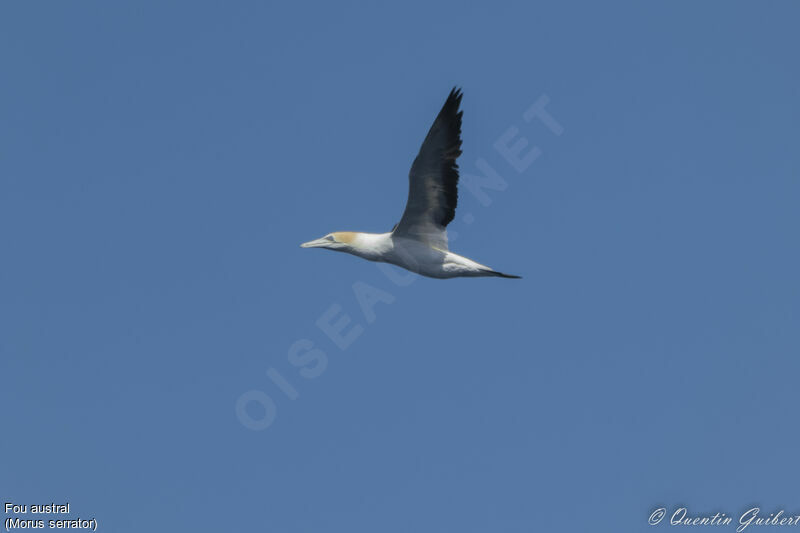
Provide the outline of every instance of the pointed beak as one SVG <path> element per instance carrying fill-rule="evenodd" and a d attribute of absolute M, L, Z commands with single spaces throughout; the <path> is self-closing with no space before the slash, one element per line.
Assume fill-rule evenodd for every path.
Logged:
<path fill-rule="evenodd" d="M 324 247 L 329 241 L 323 238 L 319 238 L 321 239 L 318 239 L 303 243 L 300 246 L 303 248 Z"/>

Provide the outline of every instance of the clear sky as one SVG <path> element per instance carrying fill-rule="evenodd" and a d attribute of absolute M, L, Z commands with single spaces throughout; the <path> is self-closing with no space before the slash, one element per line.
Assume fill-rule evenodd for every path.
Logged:
<path fill-rule="evenodd" d="M 0 502 L 70 502 L 72 517 L 95 517 L 102 531 L 429 532 L 644 531 L 653 508 L 687 506 L 693 514 L 739 514 L 751 507 L 800 513 L 799 318 L 800 84 L 798 2 L 638 2 L 396 3 L 390 7 L 354 3 L 7 1 L 0 6 L 0 399 Z M 347 255 L 299 248 L 298 244 L 336 230 L 389 231 L 404 209 L 408 169 L 431 122 L 454 84 L 464 88 L 462 184 L 451 249 L 523 280 L 414 278 Z M 526 114 L 537 101 L 547 114 Z"/>

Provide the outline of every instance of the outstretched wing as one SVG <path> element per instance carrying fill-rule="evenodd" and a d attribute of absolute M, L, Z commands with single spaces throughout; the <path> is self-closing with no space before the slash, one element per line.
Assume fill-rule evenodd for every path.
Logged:
<path fill-rule="evenodd" d="M 429 131 L 411 168 L 409 175 L 409 193 L 406 208 L 399 223 L 393 231 L 394 235 L 417 239 L 442 250 L 447 250 L 446 226 L 454 219 L 457 202 L 458 167 L 456 161 L 461 153 L 461 121 L 463 112 L 459 110 L 462 94 L 459 89 L 453 88 Z"/>

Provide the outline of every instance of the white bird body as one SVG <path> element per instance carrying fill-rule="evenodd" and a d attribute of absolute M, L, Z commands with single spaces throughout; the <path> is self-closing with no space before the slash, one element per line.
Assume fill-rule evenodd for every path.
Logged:
<path fill-rule="evenodd" d="M 507 276 L 492 270 L 491 268 L 449 251 L 437 249 L 417 239 L 394 236 L 391 232 L 380 234 L 353 232 L 339 232 L 331 234 L 336 240 L 335 244 L 325 238 L 303 244 L 302 247 L 325 247 L 333 250 L 346 252 L 371 261 L 393 264 L 424 276 L 442 279 L 460 277 Z"/>
<path fill-rule="evenodd" d="M 379 234 L 356 232 L 335 232 L 301 245 L 306 248 L 317 247 L 346 252 L 368 260 L 393 264 L 424 276 L 441 279 L 459 277 L 482 277 L 491 276 L 509 278 L 520 277 L 505 274 L 449 251 L 446 227 L 454 217 L 457 201 L 458 167 L 455 161 L 461 153 L 461 143 L 460 134 L 462 113 L 459 109 L 461 98 L 460 90 L 453 89 L 427 135 L 409 173 L 409 193 L 406 208 L 400 221 L 391 232 Z"/>

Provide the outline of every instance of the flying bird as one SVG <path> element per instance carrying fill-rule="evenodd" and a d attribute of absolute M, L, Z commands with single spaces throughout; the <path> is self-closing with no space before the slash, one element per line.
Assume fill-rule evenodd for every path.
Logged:
<path fill-rule="evenodd" d="M 442 279 L 460 277 L 485 277 L 520 278 L 496 271 L 489 267 L 449 251 L 446 227 L 454 218 L 457 204 L 459 175 L 456 160 L 461 154 L 461 121 L 463 112 L 459 110 L 462 97 L 461 89 L 453 88 L 425 138 L 409 172 L 409 193 L 405 210 L 400 220 L 389 233 L 377 234 L 345 231 L 331 233 L 321 238 L 301 244 L 302 248 L 322 248 L 349 253 L 368 260 L 393 264 L 424 276 Z"/>

